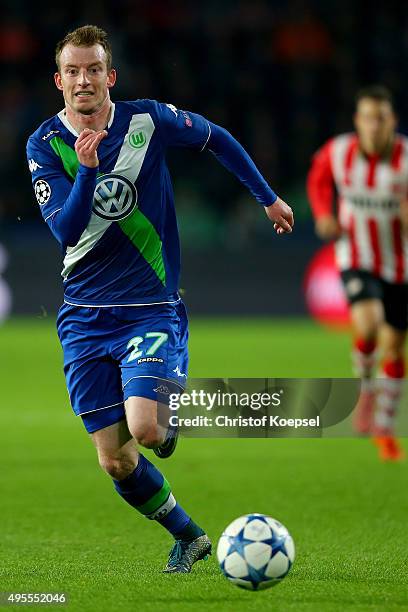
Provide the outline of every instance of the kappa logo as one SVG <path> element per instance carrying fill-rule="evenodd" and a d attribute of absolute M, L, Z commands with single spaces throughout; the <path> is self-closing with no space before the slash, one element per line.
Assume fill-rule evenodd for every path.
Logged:
<path fill-rule="evenodd" d="M 138 131 L 140 132 L 134 132 L 129 135 L 129 143 L 133 148 L 138 149 L 142 148 L 146 143 L 146 136 L 144 132 L 142 131 Z"/>
<path fill-rule="evenodd" d="M 42 140 L 45 141 L 51 136 L 60 132 L 59 130 L 52 130 L 42 137 Z"/>
<path fill-rule="evenodd" d="M 154 392 L 165 395 L 169 395 L 170 393 L 170 391 L 168 387 L 164 385 L 159 385 L 158 387 L 153 389 Z"/>
<path fill-rule="evenodd" d="M 139 358 L 137 362 L 138 365 L 142 363 L 164 363 L 164 359 L 163 358 L 155 357 L 141 357 L 143 358 Z"/>
<path fill-rule="evenodd" d="M 104 219 L 112 221 L 118 221 L 123 219 L 130 215 L 137 206 L 137 191 L 133 183 L 123 176 L 118 174 L 110 173 L 102 175 L 98 178 L 94 193 L 93 210 L 96 215 Z"/>
<path fill-rule="evenodd" d="M 49 201 L 51 194 L 51 188 L 48 182 L 44 180 L 40 179 L 35 182 L 34 187 L 35 194 L 38 204 L 41 206 L 45 205 Z"/>
<path fill-rule="evenodd" d="M 34 159 L 29 159 L 28 162 L 29 169 L 31 173 L 35 172 L 38 169 L 43 167 L 37 163 Z"/>
<path fill-rule="evenodd" d="M 167 107 L 174 113 L 177 118 L 178 116 L 178 109 L 172 104 L 166 104 Z"/>
<path fill-rule="evenodd" d="M 178 377 L 182 377 L 187 378 L 187 374 L 181 372 L 179 365 L 177 365 L 173 372 L 177 374 Z"/>

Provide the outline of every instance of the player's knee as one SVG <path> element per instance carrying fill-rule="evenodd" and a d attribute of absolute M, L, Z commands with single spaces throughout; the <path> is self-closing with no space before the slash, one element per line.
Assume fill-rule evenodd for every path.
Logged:
<path fill-rule="evenodd" d="M 134 458 L 126 456 L 117 457 L 108 455 L 99 455 L 99 463 L 102 469 L 109 475 L 116 480 L 120 480 L 126 477 L 133 472 L 136 466 Z"/>
<path fill-rule="evenodd" d="M 154 448 L 162 444 L 164 438 L 158 427 L 156 423 L 146 424 L 144 423 L 139 425 L 137 424 L 132 428 L 131 432 L 133 436 L 137 441 L 141 445 L 146 448 Z"/>

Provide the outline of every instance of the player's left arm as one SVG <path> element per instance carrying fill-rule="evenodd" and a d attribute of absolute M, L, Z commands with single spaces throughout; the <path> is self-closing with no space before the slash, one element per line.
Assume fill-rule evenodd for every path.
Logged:
<path fill-rule="evenodd" d="M 294 222 L 292 209 L 272 190 L 248 154 L 238 141 L 225 129 L 207 120 L 198 114 L 180 110 L 171 105 L 162 104 L 155 102 L 156 115 L 160 132 L 164 146 L 179 146 L 195 148 L 201 151 L 207 149 L 231 172 L 246 186 L 256 199 L 264 208 L 269 219 L 273 222 L 276 233 L 281 234 L 291 232 Z"/>

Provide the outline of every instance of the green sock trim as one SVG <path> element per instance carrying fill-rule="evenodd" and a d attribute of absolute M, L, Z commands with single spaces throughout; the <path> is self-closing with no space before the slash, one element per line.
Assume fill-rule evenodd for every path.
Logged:
<path fill-rule="evenodd" d="M 152 513 L 156 511 L 159 507 L 165 503 L 171 491 L 170 485 L 166 479 L 164 479 L 162 487 L 159 491 L 155 494 L 144 504 L 140 506 L 137 506 L 137 510 L 143 514 L 147 515 Z"/>

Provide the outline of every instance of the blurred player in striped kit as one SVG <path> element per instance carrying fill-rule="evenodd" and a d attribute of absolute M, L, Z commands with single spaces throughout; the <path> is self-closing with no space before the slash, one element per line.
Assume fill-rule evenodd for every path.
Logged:
<path fill-rule="evenodd" d="M 396 132 L 397 121 L 391 93 L 383 86 L 371 86 L 360 91 L 356 97 L 356 108 L 354 118 L 355 132 L 338 135 L 330 140 L 319 149 L 313 158 L 307 181 L 308 194 L 315 221 L 316 234 L 323 240 L 336 239 L 335 249 L 337 262 L 350 306 L 353 331 L 353 363 L 355 372 L 362 380 L 360 397 L 354 413 L 354 426 L 357 432 L 373 435 L 382 460 L 399 460 L 404 455 L 394 433 L 395 416 L 402 392 L 405 370 L 404 349 L 408 319 L 408 251 L 407 235 L 408 219 L 408 139 Z M 335 193 L 337 197 L 337 206 L 334 212 Z"/>

